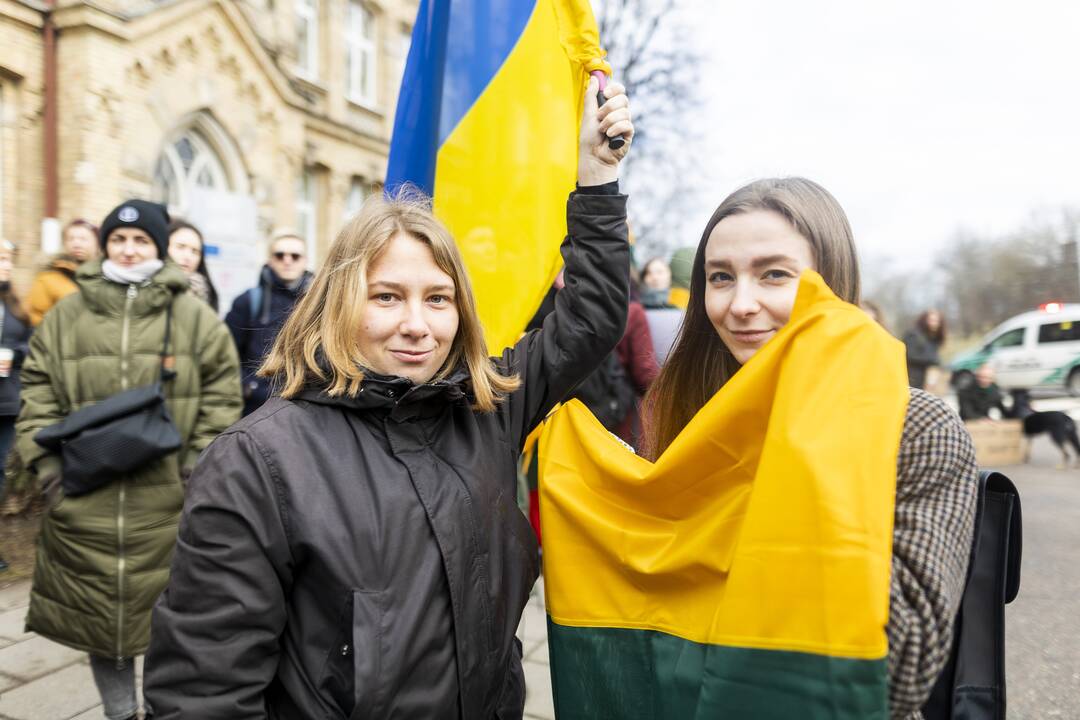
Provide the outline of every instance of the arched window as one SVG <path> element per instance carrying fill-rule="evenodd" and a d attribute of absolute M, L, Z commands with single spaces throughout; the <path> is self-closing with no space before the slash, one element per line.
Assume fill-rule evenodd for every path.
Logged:
<path fill-rule="evenodd" d="M 233 143 L 224 130 L 207 113 L 199 113 L 182 124 L 180 129 L 164 144 L 154 172 L 154 197 L 159 201 L 167 204 L 171 212 L 183 214 L 190 209 L 190 195 L 193 187 L 219 191 L 248 192 L 247 177 L 243 170 Z"/>
<path fill-rule="evenodd" d="M 223 164 L 211 147 L 198 132 L 190 131 L 185 133 L 163 149 L 155 173 L 155 195 L 173 208 L 182 209 L 188 206 L 187 195 L 190 187 L 198 186 L 210 189 L 225 190 L 231 189 Z"/>

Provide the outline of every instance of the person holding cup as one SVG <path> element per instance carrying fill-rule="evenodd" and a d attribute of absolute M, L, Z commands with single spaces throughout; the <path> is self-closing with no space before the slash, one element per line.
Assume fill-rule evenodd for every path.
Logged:
<path fill-rule="evenodd" d="M 10 241 L 0 238 L 0 498 L 4 493 L 4 474 L 7 456 L 13 444 L 15 433 L 15 423 L 20 401 L 19 369 L 27 353 L 29 336 L 32 332 L 28 317 L 11 284 L 11 278 L 16 247 Z M 6 568 L 4 561 L 0 558 L 0 571 Z"/>

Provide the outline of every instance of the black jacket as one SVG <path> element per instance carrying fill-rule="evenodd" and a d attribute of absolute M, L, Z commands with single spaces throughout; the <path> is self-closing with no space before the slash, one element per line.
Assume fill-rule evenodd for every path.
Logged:
<path fill-rule="evenodd" d="M 269 380 L 255 376 L 258 369 L 296 303 L 309 286 L 312 279 L 311 273 L 305 272 L 298 282 L 289 287 L 267 265 L 261 271 L 257 294 L 255 288 L 247 290 L 235 299 L 225 319 L 237 347 L 240 360 L 244 401 L 244 415 L 249 414 L 259 407 L 270 397 L 271 389 Z"/>
<path fill-rule="evenodd" d="M 168 587 L 154 613 L 144 692 L 156 719 L 243 720 L 247 718 L 460 718 L 467 720 L 522 718 L 524 700 L 521 649 L 513 636 L 539 568 L 535 537 L 516 503 L 516 461 L 526 436 L 581 377 L 588 374 L 618 342 L 626 321 L 628 252 L 624 197 L 575 194 L 568 202 L 568 237 L 562 246 L 569 281 L 541 330 L 529 333 L 495 362 L 502 373 L 518 373 L 523 383 L 491 414 L 470 408 L 468 374 L 461 370 L 444 381 L 415 386 L 405 379 L 368 375 L 356 399 L 332 398 L 313 388 L 290 400 L 275 398 L 214 441 L 192 477 Z"/>
<path fill-rule="evenodd" d="M 923 389 L 925 384 L 927 369 L 931 366 L 941 366 L 939 350 L 940 342 L 931 338 L 920 328 L 915 328 L 904 334 L 903 341 L 906 347 L 907 362 L 910 386 Z"/>
<path fill-rule="evenodd" d="M 20 408 L 20 370 L 28 352 L 28 344 L 32 329 L 30 325 L 12 314 L 7 304 L 0 311 L 2 315 L 0 322 L 0 347 L 11 348 L 14 352 L 11 371 L 7 377 L 0 377 L 0 416 L 16 416 Z M 4 462 L 0 458 L 0 465 Z"/>
<path fill-rule="evenodd" d="M 1010 412 L 1004 407 L 1004 398 L 999 388 L 995 383 L 983 388 L 974 382 L 958 391 L 957 396 L 961 420 L 975 420 L 989 417 L 990 411 L 995 408 L 1000 412 L 1002 418 L 1010 417 Z"/>

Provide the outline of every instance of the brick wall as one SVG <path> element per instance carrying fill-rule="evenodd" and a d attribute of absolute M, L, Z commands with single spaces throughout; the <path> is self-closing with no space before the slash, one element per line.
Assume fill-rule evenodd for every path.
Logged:
<path fill-rule="evenodd" d="M 271 13 L 264 0 L 182 0 L 158 6 L 145 0 L 97 0 L 93 4 L 64 0 L 58 13 L 59 200 L 61 220 L 84 216 L 97 221 L 126 196 L 151 196 L 154 170 L 163 147 L 191 118 L 207 113 L 224 132 L 225 160 L 233 156 L 244 188 L 256 198 L 263 229 L 296 224 L 296 182 L 305 167 L 317 167 L 321 174 L 319 257 L 340 226 L 353 176 L 377 183 L 384 175 L 400 68 L 401 30 L 412 25 L 417 0 L 367 2 L 376 19 L 379 54 L 378 103 L 369 109 L 345 99 L 346 65 L 343 26 L 349 0 L 321 0 L 321 74 L 313 85 L 290 76 L 295 63 L 295 31 L 291 0 L 275 2 Z M 4 93 L 4 118 L 1 124 L 4 233 L 20 244 L 20 279 L 43 260 L 39 251 L 44 192 L 42 116 L 42 47 L 40 14 L 9 0 L 0 0 L 0 86 Z"/>

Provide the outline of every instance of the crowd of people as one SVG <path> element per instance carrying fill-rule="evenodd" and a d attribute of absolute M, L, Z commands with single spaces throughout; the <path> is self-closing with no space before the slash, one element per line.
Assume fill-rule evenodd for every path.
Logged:
<path fill-rule="evenodd" d="M 632 145 L 633 129 L 624 90 L 612 82 L 598 108 L 595 87 L 585 97 L 577 186 L 568 203 L 563 273 L 523 337 L 499 356 L 489 357 L 466 270 L 454 240 L 421 197 L 374 197 L 336 236 L 318 273 L 308 272 L 305 240 L 288 231 L 274 235 L 256 285 L 235 299 L 222 321 L 199 230 L 146 200 L 123 201 L 98 226 L 76 219 L 64 230 L 64 252 L 36 277 L 24 305 L 9 286 L 14 245 L 0 249 L 0 396 L 0 451 L 12 445 L 47 497 L 26 627 L 87 654 L 109 719 L 138 717 L 133 657 L 146 654 L 145 711 L 155 718 L 349 717 L 362 704 L 371 717 L 522 718 L 524 698 L 522 648 L 514 633 L 539 569 L 538 538 L 519 511 L 514 487 L 527 437 L 557 403 L 578 396 L 609 429 L 651 460 L 660 456 L 699 409 L 788 322 L 802 272 L 815 269 L 838 297 L 858 304 L 861 289 L 854 240 L 841 206 L 822 186 L 800 178 L 760 180 L 730 194 L 711 217 L 697 245 L 631 269 L 624 195 L 619 192 L 618 167 Z M 888 660 L 893 718 L 915 717 L 945 661 L 967 565 L 974 516 L 975 460 L 963 423 L 941 401 L 920 390 L 945 334 L 941 314 L 927 313 L 908 345 L 913 386 L 899 451 Z M 159 387 L 178 440 L 136 470 L 103 478 L 89 493 L 69 483 L 74 458 L 36 443 L 37 433 L 144 387 Z M 606 141 L 619 134 L 627 141 L 617 150 Z"/>
<path fill-rule="evenodd" d="M 165 584 L 186 482 L 202 449 L 240 417 L 257 409 L 271 395 L 268 381 L 255 376 L 266 351 L 310 280 L 303 241 L 290 231 L 274 235 L 256 287 L 238 297 L 224 322 L 218 317 L 218 295 L 205 263 L 204 238 L 197 227 L 179 218 L 171 220 L 163 205 L 131 199 L 114 208 L 99 227 L 84 219 L 73 220 L 62 230 L 63 251 L 35 276 L 24 302 L 10 285 L 16 246 L 0 240 L 0 478 L 0 498 L 4 493 L 4 466 L 19 434 L 18 465 L 28 467 L 47 501 L 36 558 L 28 626 L 60 642 L 86 651 L 106 708 L 130 717 L 135 701 L 133 656 L 144 653 L 148 640 L 150 610 Z M 166 364 L 169 418 L 180 434 L 181 449 L 85 496 L 64 487 L 65 461 L 33 440 L 37 431 L 123 391 L 151 383 Z M 71 615 L 73 596 L 93 603 L 92 613 L 83 607 L 77 623 Z"/>

